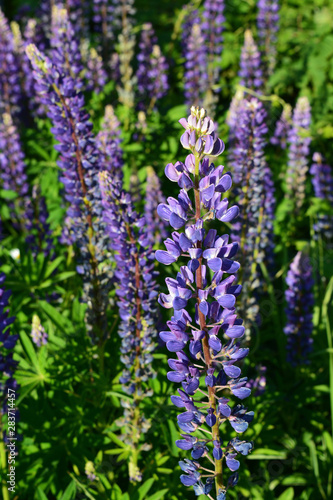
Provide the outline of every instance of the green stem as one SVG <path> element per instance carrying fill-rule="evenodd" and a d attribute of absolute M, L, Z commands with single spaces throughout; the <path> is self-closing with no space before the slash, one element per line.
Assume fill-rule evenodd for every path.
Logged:
<path fill-rule="evenodd" d="M 323 313 L 323 318 L 325 322 L 326 328 L 328 348 L 329 358 L 329 370 L 330 392 L 330 401 L 331 423 L 331 428 L 332 440 L 333 438 L 333 340 L 328 310 L 328 305 L 331 300 L 333 289 L 333 276 L 328 285 L 327 289 L 323 303 L 322 309 Z"/>
<path fill-rule="evenodd" d="M 198 307 L 198 311 L 200 324 L 200 329 L 206 332 L 204 339 L 202 341 L 204 357 L 207 368 L 211 368 L 212 362 L 208 341 L 209 337 L 206 325 L 205 317 Z M 201 211 L 199 187 L 199 170 L 200 156 L 195 152 L 195 215 L 196 221 L 200 219 L 201 215 Z M 212 434 L 213 440 L 220 441 L 220 436 L 219 421 L 216 409 L 215 387 L 208 387 L 209 400 L 210 406 L 214 411 L 216 422 L 212 429 Z M 219 489 L 223 489 L 223 478 L 222 459 L 218 460 L 214 459 L 215 467 L 215 479 L 216 491 L 218 495 Z M 202 258 L 199 259 L 199 266 L 196 272 L 197 291 L 203 288 L 202 277 Z M 198 248 L 201 246 L 201 242 L 197 242 Z M 199 307 L 200 302 L 199 297 L 197 299 Z"/>

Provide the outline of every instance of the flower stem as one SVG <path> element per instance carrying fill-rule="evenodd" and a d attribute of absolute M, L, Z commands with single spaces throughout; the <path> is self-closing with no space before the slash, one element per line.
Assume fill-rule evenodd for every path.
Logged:
<path fill-rule="evenodd" d="M 205 318 L 204 314 L 199 310 L 200 300 L 198 296 L 197 298 L 199 319 L 200 325 L 200 329 L 206 332 L 205 336 L 202 341 L 205 362 L 206 364 L 206 369 L 210 368 L 213 362 L 211 356 L 208 342 L 209 336 L 207 330 Z M 199 187 L 199 170 L 200 156 L 195 153 L 195 217 L 197 223 L 201 216 L 201 209 Z M 208 387 L 208 391 L 210 406 L 214 411 L 216 418 L 216 422 L 212 429 L 212 434 L 213 440 L 220 441 L 219 421 L 216 409 L 215 387 Z M 223 486 L 223 481 L 222 460 L 215 460 L 215 481 L 217 494 Z M 197 290 L 203 289 L 202 276 L 202 256 L 199 259 L 199 266 L 196 273 Z M 201 242 L 197 242 L 197 248 L 201 248 Z"/>

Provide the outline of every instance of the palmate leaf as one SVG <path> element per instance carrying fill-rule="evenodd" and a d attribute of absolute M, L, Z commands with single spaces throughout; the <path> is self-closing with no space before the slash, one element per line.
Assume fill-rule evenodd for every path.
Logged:
<path fill-rule="evenodd" d="M 294 496 L 294 489 L 291 487 L 290 487 L 281 494 L 278 498 L 278 500 L 293 500 Z"/>
<path fill-rule="evenodd" d="M 74 480 L 72 480 L 69 484 L 64 493 L 60 498 L 59 496 L 59 500 L 71 500 L 75 498 L 77 489 L 76 488 L 76 484 Z"/>

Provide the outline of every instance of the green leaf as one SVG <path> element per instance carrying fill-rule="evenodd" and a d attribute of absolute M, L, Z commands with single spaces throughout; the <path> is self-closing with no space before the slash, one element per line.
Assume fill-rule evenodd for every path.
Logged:
<path fill-rule="evenodd" d="M 51 320 L 56 325 L 65 332 L 70 326 L 68 319 L 67 319 L 56 309 L 50 304 L 48 302 L 40 300 L 38 303 L 40 307 Z"/>
<path fill-rule="evenodd" d="M 74 480 L 72 480 L 69 484 L 60 500 L 71 500 L 75 498 L 76 492 L 76 484 Z"/>
<path fill-rule="evenodd" d="M 295 486 L 306 485 L 307 483 L 307 479 L 303 476 L 300 474 L 293 474 L 295 475 L 290 475 L 286 477 L 282 480 L 282 484 L 285 486 L 291 486 L 291 485 Z"/>
<path fill-rule="evenodd" d="M 246 458 L 253 460 L 265 459 L 266 460 L 271 460 L 275 459 L 284 460 L 288 457 L 287 456 L 286 452 L 281 451 L 272 449 L 264 448 L 259 448 L 255 450 Z"/>
<path fill-rule="evenodd" d="M 279 496 L 277 500 L 293 500 L 294 496 L 294 489 L 291 487 L 286 490 Z"/>
<path fill-rule="evenodd" d="M 37 489 L 35 499 L 38 500 L 48 500 L 47 497 L 41 488 L 41 486 L 40 485 Z"/>
<path fill-rule="evenodd" d="M 324 431 L 323 434 L 323 438 L 325 442 L 327 448 L 332 458 L 333 456 L 333 440 L 330 434 L 326 431 Z"/>
<path fill-rule="evenodd" d="M 31 362 L 35 367 L 37 372 L 39 372 L 39 364 L 37 356 L 32 342 L 28 336 L 24 331 L 20 331 L 20 339 L 24 349 L 29 358 Z"/>
<path fill-rule="evenodd" d="M 168 489 L 164 489 L 158 492 L 146 499 L 147 500 L 159 500 L 163 498 L 169 490 Z"/>
<path fill-rule="evenodd" d="M 139 500 L 145 500 L 145 497 L 148 492 L 151 488 L 155 480 L 153 479 L 155 478 L 151 478 L 147 480 L 146 480 L 144 484 L 141 486 L 140 487 L 137 492 L 139 496 Z"/>

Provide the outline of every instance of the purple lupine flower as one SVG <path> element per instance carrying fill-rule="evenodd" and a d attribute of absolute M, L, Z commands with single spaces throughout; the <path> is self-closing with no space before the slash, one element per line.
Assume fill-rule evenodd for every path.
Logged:
<path fill-rule="evenodd" d="M 167 238 L 168 234 L 165 224 L 162 223 L 157 213 L 157 208 L 158 204 L 165 201 L 164 197 L 161 190 L 160 180 L 152 168 L 148 166 L 147 171 L 147 183 L 145 201 L 145 208 L 144 213 L 148 231 L 152 244 L 155 244 L 159 246 L 162 240 Z"/>
<path fill-rule="evenodd" d="M 146 95 L 148 82 L 149 84 L 148 72 L 150 64 L 150 57 L 153 51 L 153 47 L 157 42 L 157 38 L 154 31 L 151 23 L 145 23 L 142 28 L 139 44 L 139 51 L 137 57 L 138 64 L 138 68 L 136 74 L 138 91 L 141 101 Z M 139 108 L 144 110 L 145 106 L 140 101 Z"/>
<path fill-rule="evenodd" d="M 101 170 L 107 170 L 115 181 L 122 181 L 123 173 L 122 169 L 124 164 L 123 157 L 123 152 L 121 146 L 122 141 L 121 136 L 120 122 L 117 118 L 111 105 L 107 105 L 105 108 L 105 112 L 100 131 L 96 137 L 96 144 L 100 152 L 103 159 L 103 163 L 100 167 Z"/>
<path fill-rule="evenodd" d="M 107 245 L 104 225 L 101 219 L 102 211 L 98 178 L 100 156 L 96 146 L 89 115 L 84 108 L 84 97 L 77 89 L 77 83 L 67 74 L 67 70 L 62 67 L 58 68 L 33 45 L 28 45 L 27 52 L 33 67 L 34 76 L 41 101 L 47 108 L 47 114 L 53 125 L 52 132 L 59 143 L 55 147 L 60 154 L 58 165 L 63 173 L 59 180 L 64 184 L 65 198 L 70 205 L 67 211 L 67 227 L 70 220 L 71 239 L 68 243 L 76 242 L 79 253 L 79 260 L 76 271 L 83 276 L 84 294 L 83 300 L 87 303 L 86 321 L 89 334 L 94 342 L 98 339 L 100 343 L 107 337 L 108 331 L 106 316 L 106 310 L 108 306 L 108 294 L 110 286 L 110 269 L 105 262 Z"/>
<path fill-rule="evenodd" d="M 77 40 L 88 38 L 88 29 L 89 31 L 88 22 L 89 17 L 87 14 L 89 11 L 89 0 L 66 0 L 65 4 L 66 6 L 69 20 L 75 31 Z M 52 3 L 55 0 L 51 0 Z"/>
<path fill-rule="evenodd" d="M 204 107 L 208 108 L 208 112 L 214 110 L 217 101 L 217 97 L 216 93 L 220 90 L 215 86 L 219 83 L 220 69 L 217 64 L 219 61 L 222 53 L 223 43 L 223 38 L 222 33 L 224 30 L 224 26 L 225 18 L 223 14 L 225 6 L 224 0 L 205 0 L 203 14 L 202 32 L 207 48 L 207 73 L 208 77 L 207 84 L 207 90 L 204 101 Z"/>
<path fill-rule="evenodd" d="M 247 382 L 246 387 L 250 388 L 252 393 L 254 397 L 262 396 L 266 391 L 266 374 L 267 368 L 264 366 L 260 365 L 256 367 L 257 374 L 256 378 L 252 379 L 249 379 L 248 384 Z"/>
<path fill-rule="evenodd" d="M 246 30 L 244 38 L 244 44 L 241 51 L 240 68 L 238 75 L 240 78 L 240 85 L 241 85 L 249 89 L 255 90 L 257 91 L 262 89 L 263 83 L 263 73 L 261 61 L 260 53 L 254 41 L 252 33 L 250 30 Z"/>
<path fill-rule="evenodd" d="M 314 298 L 313 291 L 314 281 L 312 277 L 312 269 L 308 257 L 299 251 L 291 264 L 287 274 L 286 283 L 288 287 L 285 293 L 287 305 L 286 310 L 287 322 L 283 332 L 287 335 L 287 361 L 294 366 L 301 364 L 309 363 L 308 356 L 312 349 L 313 340 L 311 336 L 313 329 L 313 325 L 312 318 L 313 314 Z"/>
<path fill-rule="evenodd" d="M 14 212 L 14 206 L 17 205 L 17 208 L 22 209 L 23 202 L 27 195 L 28 191 L 28 185 L 26 171 L 25 156 L 23 152 L 19 135 L 15 126 L 11 114 L 5 113 L 1 116 L 0 123 L 0 166 L 2 186 L 3 189 L 17 192 L 18 198 L 15 203 L 10 203 L 10 207 Z"/>
<path fill-rule="evenodd" d="M 292 125 L 292 118 L 291 120 L 292 108 L 288 103 L 284 108 L 282 112 L 281 116 L 277 121 L 273 137 L 271 137 L 270 141 L 272 145 L 277 145 L 283 149 L 286 149 L 287 145 L 287 139 L 289 131 Z"/>
<path fill-rule="evenodd" d="M 297 101 L 293 114 L 292 121 L 292 126 L 288 133 L 288 143 L 289 147 L 288 154 L 288 166 L 286 175 L 287 197 L 292 200 L 295 205 L 296 213 L 298 213 L 303 203 L 305 195 L 305 185 L 308 168 L 308 159 L 311 140 L 309 133 L 311 118 L 311 108 L 307 97 L 300 97 Z"/>
<path fill-rule="evenodd" d="M 203 99 L 204 95 L 203 95 L 207 87 L 207 49 L 205 45 L 200 24 L 195 23 L 192 26 L 191 32 L 188 38 L 185 50 L 184 49 L 185 61 L 184 86 L 185 96 L 185 101 L 187 105 L 191 105 L 192 102 L 196 105 L 200 105 Z"/>
<path fill-rule="evenodd" d="M 157 334 L 156 328 L 157 318 L 156 298 L 157 300 L 156 281 L 157 273 L 154 269 L 154 256 L 145 218 L 141 216 L 135 211 L 130 194 L 123 191 L 120 182 L 115 182 L 107 171 L 99 173 L 100 186 L 102 194 L 103 216 L 110 239 L 110 245 L 115 253 L 114 257 L 116 262 L 115 278 L 118 286 L 116 291 L 121 322 L 119 328 L 119 334 L 122 340 L 121 345 L 121 361 L 125 366 L 120 381 L 125 391 L 133 396 L 133 401 L 129 404 L 124 401 L 124 418 L 118 423 L 122 427 L 127 428 L 126 440 L 133 450 L 129 462 L 129 471 L 130 481 L 140 481 L 142 477 L 137 462 L 137 451 L 141 434 L 147 432 L 150 426 L 148 421 L 140 410 L 140 402 L 151 394 L 145 382 L 155 374 L 152 370 L 152 353 L 155 347 Z"/>
<path fill-rule="evenodd" d="M 114 12 L 115 17 L 121 19 L 122 30 L 118 37 L 118 46 L 120 82 L 117 88 L 120 103 L 131 109 L 134 105 L 134 90 L 135 78 L 133 75 L 133 70 L 131 64 L 134 55 L 135 43 L 135 39 L 132 28 L 133 17 L 135 10 L 133 6 L 135 0 L 119 0 L 116 5 Z"/>
<path fill-rule="evenodd" d="M 257 322 L 259 310 L 256 295 L 263 287 L 262 277 L 257 265 L 264 261 L 268 268 L 272 268 L 273 252 L 274 248 L 273 239 L 273 225 L 275 205 L 274 194 L 274 186 L 271 173 L 264 156 L 264 149 L 266 145 L 266 136 L 268 129 L 266 124 L 267 114 L 261 102 L 257 98 L 245 99 L 239 104 L 233 124 L 232 136 L 233 138 L 232 151 L 229 157 L 233 170 L 233 176 L 236 186 L 235 192 L 241 209 L 241 214 L 238 221 L 233 225 L 232 239 L 240 244 L 242 253 L 242 266 L 243 292 L 240 305 L 246 328 L 247 338 L 249 338 L 251 325 Z"/>
<path fill-rule="evenodd" d="M 331 208 L 333 208 L 333 177 L 332 168 L 328 165 L 323 157 L 320 153 L 316 152 L 313 156 L 313 163 L 310 169 L 312 183 L 316 197 L 323 200 L 326 200 Z M 333 230 L 332 217 L 328 214 L 320 214 L 320 212 L 314 225 L 314 228 L 316 239 L 320 234 L 322 239 L 333 240 Z"/>
<path fill-rule="evenodd" d="M 28 247 L 31 251 L 35 260 L 40 252 L 43 252 L 44 256 L 53 260 L 55 256 L 54 251 L 54 244 L 48 220 L 49 214 L 47 209 L 45 197 L 40 196 L 37 186 L 33 186 L 32 197 L 27 198 L 25 204 L 25 212 L 24 216 L 25 220 L 25 225 L 28 235 L 26 238 L 26 242 Z"/>
<path fill-rule="evenodd" d="M 138 63 L 138 68 L 136 74 L 139 99 L 138 109 L 146 111 L 150 111 L 154 108 L 156 101 L 164 96 L 168 89 L 168 83 L 167 76 L 168 66 L 164 57 L 161 53 L 160 47 L 157 44 L 157 39 L 153 29 L 151 23 L 145 23 L 143 27 L 139 44 L 139 52 L 137 57 Z"/>
<path fill-rule="evenodd" d="M 192 459 L 179 462 L 182 469 L 181 482 L 187 486 L 193 486 L 196 494 L 209 494 L 215 478 L 217 499 L 225 495 L 225 488 L 222 475 L 222 463 L 225 458 L 226 466 L 234 473 L 241 465 L 235 457 L 239 453 L 246 455 L 252 450 L 252 444 L 236 438 L 223 442 L 220 433 L 220 425 L 228 420 L 232 428 L 238 433 L 244 432 L 253 418 L 253 412 L 249 412 L 240 403 L 231 408 L 229 404 L 231 394 L 242 400 L 250 394 L 250 389 L 246 388 L 247 378 L 241 376 L 241 369 L 235 364 L 248 355 L 248 349 L 239 347 L 245 330 L 235 311 L 235 303 L 242 287 L 236 284 L 236 275 L 241 265 L 233 259 L 238 249 L 238 243 L 230 243 L 227 234 L 219 236 L 216 229 L 205 229 L 205 221 L 215 219 L 222 222 L 233 222 L 240 210 L 235 206 L 229 207 L 228 199 L 220 197 L 231 188 L 232 182 L 229 173 L 225 173 L 222 165 L 216 167 L 210 160 L 223 152 L 224 144 L 216 135 L 214 122 L 207 116 L 205 110 L 192 107 L 190 117 L 179 120 L 186 132 L 181 136 L 181 145 L 190 152 L 184 163 L 180 161 L 166 166 L 165 173 L 170 180 L 178 183 L 181 189 L 178 199 L 169 197 L 166 204 L 159 204 L 158 211 L 161 218 L 168 221 L 175 230 L 165 242 L 166 251 L 156 251 L 156 260 L 167 265 L 182 260 L 182 264 L 176 278 L 166 278 L 169 294 L 160 293 L 159 302 L 166 309 L 173 308 L 174 314 L 168 324 L 168 330 L 159 333 L 169 351 L 176 353 L 178 359 L 169 359 L 170 372 L 166 375 L 170 381 L 181 383 L 182 387 L 171 399 L 174 405 L 185 410 L 178 417 L 178 425 L 183 432 L 182 438 L 176 441 L 177 446 L 184 450 L 191 450 Z M 204 484 L 201 479 L 201 466 L 199 459 L 208 455 L 216 470 Z M 205 382 L 207 402 L 200 397 L 200 406 L 194 398 L 201 380 Z M 201 428 L 210 434 L 207 439 L 195 435 L 196 430 Z M 237 478 L 233 477 L 231 484 L 237 484 Z"/>
<path fill-rule="evenodd" d="M 22 92 L 20 82 L 20 73 L 18 57 L 14 47 L 14 38 L 9 26 L 8 22 L 1 9 L 0 10 L 0 114 L 7 113 L 11 114 L 15 118 L 21 110 Z"/>
<path fill-rule="evenodd" d="M 82 87 L 82 81 L 80 75 L 83 70 L 83 66 L 82 61 L 79 43 L 77 40 L 77 36 L 73 26 L 70 21 L 67 10 L 55 4 L 52 9 L 51 38 L 51 52 L 50 56 L 54 64 L 58 70 L 62 70 L 72 77 L 74 82 L 78 89 Z"/>
<path fill-rule="evenodd" d="M 35 314 L 33 315 L 32 324 L 31 337 L 33 341 L 37 346 L 37 347 L 41 347 L 42 345 L 46 345 L 48 341 L 48 335 L 45 330 L 41 323 L 40 318 Z"/>
<path fill-rule="evenodd" d="M 257 24 L 260 41 L 259 47 L 260 47 L 266 67 L 266 72 L 269 77 L 272 74 L 276 63 L 276 49 L 277 33 L 279 28 L 278 24 L 279 20 L 279 0 L 258 0 L 257 4 L 258 8 Z"/>
<path fill-rule="evenodd" d="M 81 47 L 82 60 L 83 59 L 85 63 L 84 79 L 85 81 L 85 89 L 92 91 L 96 94 L 98 94 L 102 92 L 107 81 L 107 75 L 105 70 L 103 66 L 103 61 L 101 56 L 97 53 L 96 49 L 86 47 L 83 52 Z"/>
<path fill-rule="evenodd" d="M 114 32 L 114 11 L 115 7 L 114 3 L 109 0 L 93 0 L 93 14 L 94 32 L 98 34 L 97 39 L 102 52 L 105 59 L 109 50 L 110 43 L 115 39 Z"/>
<path fill-rule="evenodd" d="M 6 277 L 4 273 L 0 273 L 0 344 L 1 348 L 0 357 L 0 369 L 2 376 L 2 382 L 0 386 L 1 409 L 0 410 L 0 428 L 3 415 L 7 413 L 9 402 L 10 399 L 15 398 L 15 403 L 17 400 L 19 387 L 14 377 L 18 362 L 13 359 L 13 350 L 20 335 L 13 335 L 10 330 L 10 326 L 15 321 L 15 317 L 10 317 L 8 311 L 8 301 L 11 294 L 11 290 L 6 290 L 4 284 Z M 19 416 L 17 408 L 13 409 L 16 414 L 16 421 Z M 6 434 L 3 439 L 8 440 Z"/>

